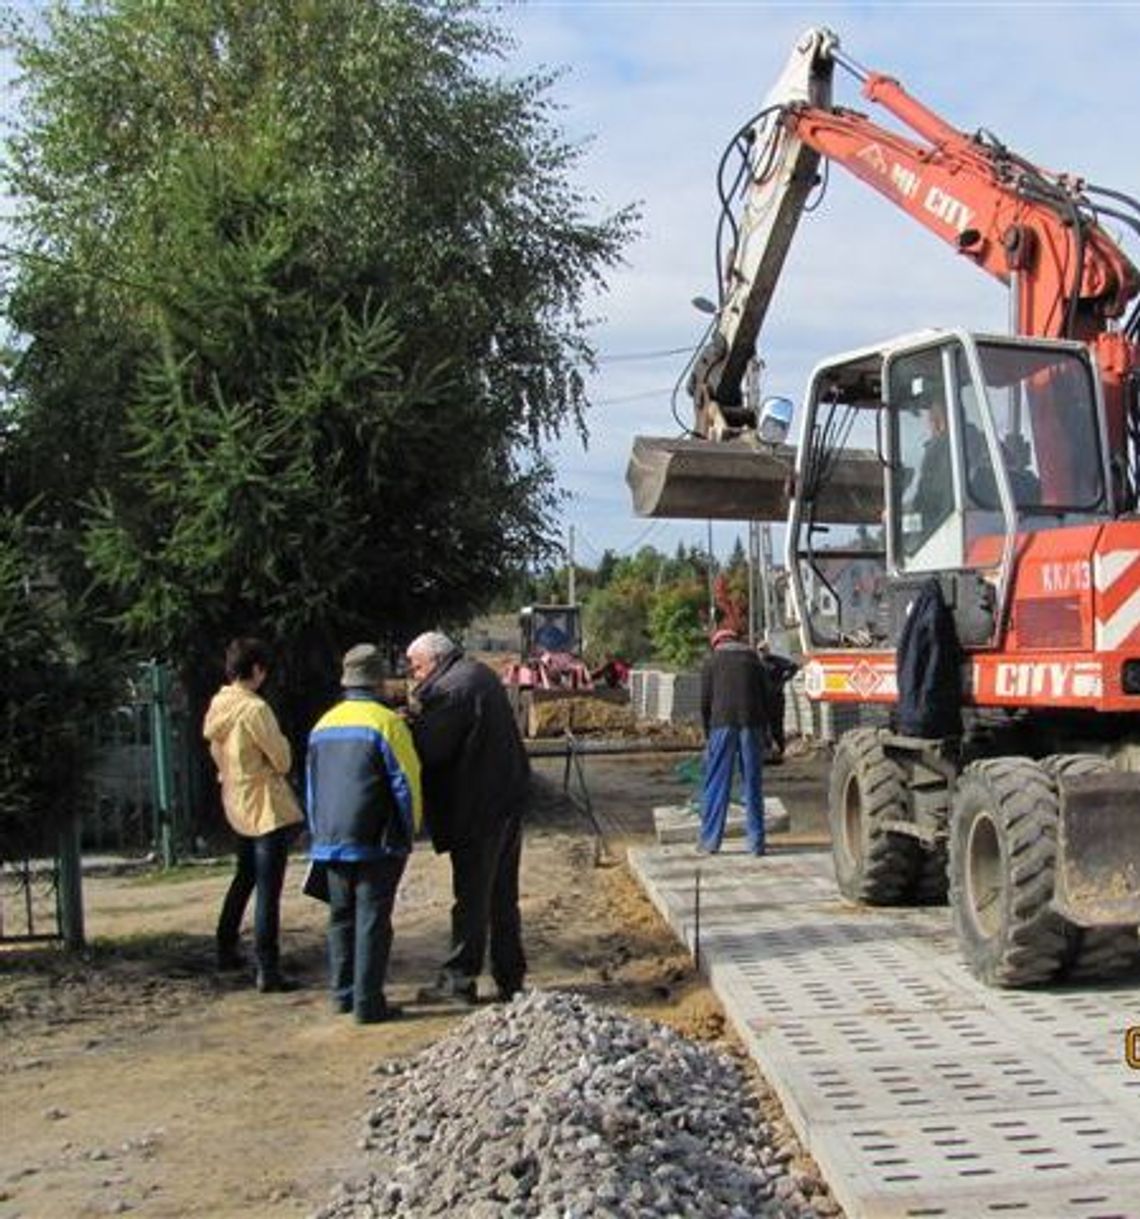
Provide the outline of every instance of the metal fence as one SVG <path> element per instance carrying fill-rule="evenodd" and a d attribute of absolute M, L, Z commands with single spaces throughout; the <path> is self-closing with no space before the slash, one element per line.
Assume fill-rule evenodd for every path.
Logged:
<path fill-rule="evenodd" d="M 64 940 L 71 947 L 82 947 L 85 938 L 81 888 L 81 865 L 78 818 L 70 818 L 50 840 L 45 838 L 42 850 L 34 854 L 26 851 L 13 858 L 0 859 L 0 943 Z"/>
<path fill-rule="evenodd" d="M 94 750 L 82 820 L 82 843 L 88 849 L 130 853 L 153 851 L 169 864 L 188 847 L 192 744 L 185 695 L 167 667 L 153 662 L 140 666 L 129 686 L 129 699 L 93 724 Z"/>
<path fill-rule="evenodd" d="M 58 831 L 8 857 L 0 852 L 0 942 L 24 942 L 62 939 L 73 947 L 84 942 L 81 857 L 83 849 L 123 853 L 154 852 L 168 867 L 187 846 L 191 774 L 186 701 L 166 666 L 152 662 L 139 667 L 128 686 L 128 700 L 91 724 L 92 761 L 83 784 L 84 795 Z"/>

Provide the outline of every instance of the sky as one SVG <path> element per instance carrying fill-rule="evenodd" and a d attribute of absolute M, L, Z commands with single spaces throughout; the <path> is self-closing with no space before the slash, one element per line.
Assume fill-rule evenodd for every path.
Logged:
<path fill-rule="evenodd" d="M 599 216 L 636 202 L 642 214 L 639 238 L 627 248 L 625 264 L 608 275 L 608 291 L 589 306 L 599 370 L 589 383 L 589 448 L 568 437 L 551 449 L 567 499 L 561 525 L 564 543 L 573 525 L 575 561 L 593 567 L 607 548 L 626 555 L 647 544 L 670 553 L 679 542 L 705 547 L 709 528 L 705 521 L 656 521 L 635 516 L 624 474 L 635 435 L 678 437 L 670 395 L 708 321 L 690 303 L 696 295 L 715 299 L 716 166 L 734 132 L 760 108 L 799 36 L 811 26 L 826 26 L 838 34 L 843 53 L 864 67 L 894 76 L 917 98 L 963 132 L 986 128 L 1037 165 L 1140 197 L 1140 96 L 1130 64 L 1140 45 L 1140 0 L 1135 3 L 777 3 L 752 0 L 533 0 L 505 10 L 500 20 L 517 41 L 508 70 L 562 69 L 551 91 L 563 131 L 585 149 L 571 181 L 594 201 Z M 960 326 L 1000 333 L 1008 329 L 1007 291 L 841 168 L 833 168 L 822 204 L 802 220 L 759 341 L 766 372 L 761 392 L 800 400 L 813 364 L 827 356 L 928 326 Z M 833 99 L 898 129 L 889 115 L 860 98 L 856 79 L 837 70 Z M 714 522 L 713 550 L 722 559 L 748 528 L 744 523 Z M 689 401 L 680 393 L 681 418 L 689 421 Z M 1140 250 L 1124 241 L 1135 261 Z"/>

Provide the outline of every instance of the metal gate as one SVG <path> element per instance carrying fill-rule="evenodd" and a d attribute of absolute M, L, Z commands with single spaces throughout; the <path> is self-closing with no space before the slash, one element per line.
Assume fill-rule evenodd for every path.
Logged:
<path fill-rule="evenodd" d="M 129 698 L 94 724 L 94 749 L 83 821 L 83 845 L 88 850 L 128 853 L 152 852 L 169 867 L 188 848 L 190 793 L 190 746 L 187 707 L 184 693 L 167 666 L 151 661 L 139 667 L 129 685 Z"/>

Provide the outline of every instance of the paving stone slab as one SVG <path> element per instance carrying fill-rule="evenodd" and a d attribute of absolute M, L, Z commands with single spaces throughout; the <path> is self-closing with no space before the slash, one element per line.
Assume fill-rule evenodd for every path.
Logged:
<path fill-rule="evenodd" d="M 680 938 L 699 954 L 700 965 L 850 1219 L 940 1216 L 950 1219 L 1019 1215 L 1031 1219 L 1140 1219 L 1140 1075 L 1124 1061 L 1124 1030 L 1140 1023 L 1140 984 L 1087 986 L 1017 991 L 993 990 L 976 981 L 959 959 L 947 908 L 855 908 L 839 899 L 827 852 L 772 853 L 760 860 L 730 852 L 707 858 L 674 846 L 631 850 L 631 867 Z"/>
<path fill-rule="evenodd" d="M 684 843 L 695 844 L 700 823 L 699 812 L 689 805 L 656 806 L 652 811 L 657 842 L 663 846 Z M 766 833 L 781 833 L 787 831 L 790 825 L 790 816 L 780 797 L 764 797 L 764 817 Z M 745 813 L 742 804 L 732 803 L 729 807 L 726 821 L 725 838 L 729 840 L 743 838 L 745 834 Z"/>

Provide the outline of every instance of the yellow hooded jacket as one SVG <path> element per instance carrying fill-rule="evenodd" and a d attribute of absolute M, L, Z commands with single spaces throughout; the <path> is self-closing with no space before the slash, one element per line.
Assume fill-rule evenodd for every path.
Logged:
<path fill-rule="evenodd" d="M 286 778 L 292 762 L 290 745 L 280 730 L 272 710 L 264 700 L 237 682 L 221 688 L 211 702 L 204 721 L 203 732 L 217 767 L 225 813 L 233 829 L 246 837 L 257 837 L 302 820 L 303 814 Z"/>

